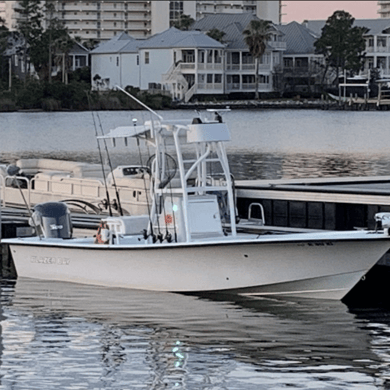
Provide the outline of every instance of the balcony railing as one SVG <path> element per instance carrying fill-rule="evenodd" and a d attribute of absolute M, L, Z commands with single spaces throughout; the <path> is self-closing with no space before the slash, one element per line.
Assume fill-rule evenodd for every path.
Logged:
<path fill-rule="evenodd" d="M 286 42 L 280 41 L 268 41 L 267 43 L 271 48 L 276 49 L 286 50 L 287 45 Z"/>

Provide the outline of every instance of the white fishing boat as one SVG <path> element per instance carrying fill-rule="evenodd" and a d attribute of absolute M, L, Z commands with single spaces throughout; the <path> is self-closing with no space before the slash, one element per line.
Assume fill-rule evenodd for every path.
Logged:
<path fill-rule="evenodd" d="M 225 292 L 252 295 L 286 295 L 333 299 L 342 299 L 390 247 L 389 225 L 386 221 L 381 228 L 374 231 L 363 230 L 340 232 L 282 233 L 264 229 L 255 234 L 241 230 L 237 223 L 233 185 L 224 144 L 231 139 L 229 130 L 217 112 L 213 121 L 207 121 L 202 115 L 187 123 L 166 123 L 159 117 L 140 126 L 126 126 L 114 129 L 100 139 L 135 138 L 141 140 L 154 149 L 150 175 L 151 202 L 146 215 L 108 217 L 103 220 L 96 237 L 73 238 L 68 208 L 62 203 L 49 203 L 36 206 L 31 221 L 38 233 L 36 237 L 8 239 L 2 242 L 9 244 L 18 276 L 98 285 L 171 292 Z M 376 220 L 387 221 L 389 214 L 379 214 Z"/>
<path fill-rule="evenodd" d="M 14 165 L 0 164 L 0 179 L 1 197 L 3 204 L 12 207 L 30 207 L 43 202 L 59 201 L 67 203 L 72 211 L 93 214 L 142 214 L 147 213 L 147 198 L 149 190 L 149 180 L 143 180 L 149 176 L 149 167 L 140 165 L 121 165 L 113 169 L 109 164 L 95 164 L 83 162 L 39 158 L 18 159 Z M 117 193 L 120 197 L 121 203 L 117 199 Z"/>

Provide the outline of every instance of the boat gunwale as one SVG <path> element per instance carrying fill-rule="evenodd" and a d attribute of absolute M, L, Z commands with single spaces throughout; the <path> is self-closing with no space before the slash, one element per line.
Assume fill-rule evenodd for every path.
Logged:
<path fill-rule="evenodd" d="M 58 239 L 58 243 L 54 241 L 57 239 L 50 239 L 50 241 L 42 240 L 31 240 L 31 238 L 23 238 L 3 239 L 1 242 L 10 246 L 32 246 L 37 247 L 41 246 L 68 249 L 91 250 L 153 250 L 181 248 L 189 248 L 227 246 L 239 246 L 292 244 L 312 246 L 311 244 L 318 246 L 332 246 L 334 242 L 354 242 L 358 241 L 365 242 L 375 240 L 379 240 L 390 241 L 390 235 L 385 235 L 382 231 L 376 232 L 371 231 L 365 232 L 365 236 L 361 236 L 361 232 L 351 232 L 357 237 L 347 237 L 341 232 L 335 232 L 335 237 L 308 237 L 303 233 L 296 233 L 296 235 L 305 236 L 300 239 L 291 236 L 292 234 L 281 235 L 286 239 L 275 239 L 269 240 L 268 235 L 266 240 L 261 240 L 260 237 L 253 239 L 237 239 L 222 241 L 196 241 L 177 243 L 131 244 L 100 244 L 80 242 L 78 243 L 72 243 L 73 240 Z M 351 235 L 350 231 L 344 233 Z"/>

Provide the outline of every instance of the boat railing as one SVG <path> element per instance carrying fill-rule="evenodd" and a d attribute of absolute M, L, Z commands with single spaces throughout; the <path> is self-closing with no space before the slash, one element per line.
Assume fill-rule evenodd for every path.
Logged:
<path fill-rule="evenodd" d="M 26 207 L 30 208 L 31 204 L 31 182 L 27 177 L 19 176 L 7 176 L 3 177 L 1 176 L 2 180 L 2 184 L 3 194 L 2 198 L 3 200 L 3 204 L 5 207 L 7 203 L 6 194 L 6 187 L 12 187 L 13 182 L 14 184 L 17 179 L 16 186 L 12 188 L 14 188 L 19 190 L 21 193 L 23 203 L 27 203 Z M 26 185 L 23 189 L 20 185 L 20 182 L 25 182 Z M 26 190 L 27 194 L 27 197 L 24 195 L 23 190 Z M 12 184 L 8 185 L 7 185 L 8 181 Z M 14 202 L 8 202 L 11 203 L 16 203 Z"/>
<path fill-rule="evenodd" d="M 249 205 L 248 212 L 248 221 L 251 222 L 255 222 L 259 225 L 264 226 L 265 224 L 265 216 L 264 207 L 259 203 L 252 203 Z M 254 217 L 252 215 L 252 211 L 254 207 L 259 209 L 261 217 L 260 218 Z"/>
<path fill-rule="evenodd" d="M 0 207 L 5 207 L 5 180 L 3 176 L 1 174 L 0 177 L 0 188 L 2 193 L 0 197 Z"/>

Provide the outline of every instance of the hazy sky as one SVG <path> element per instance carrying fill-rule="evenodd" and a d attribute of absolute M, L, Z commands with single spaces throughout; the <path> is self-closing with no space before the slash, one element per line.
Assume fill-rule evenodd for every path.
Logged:
<path fill-rule="evenodd" d="M 283 14 L 282 19 L 282 23 L 287 23 L 292 21 L 296 21 L 300 23 L 304 20 L 313 20 L 320 19 L 325 20 L 337 10 L 343 10 L 348 12 L 356 19 L 370 19 L 379 18 L 379 14 L 377 12 L 379 8 L 377 0 L 365 1 L 327 1 L 317 0 L 305 1 L 286 0 L 282 1 L 283 6 L 282 11 Z"/>

